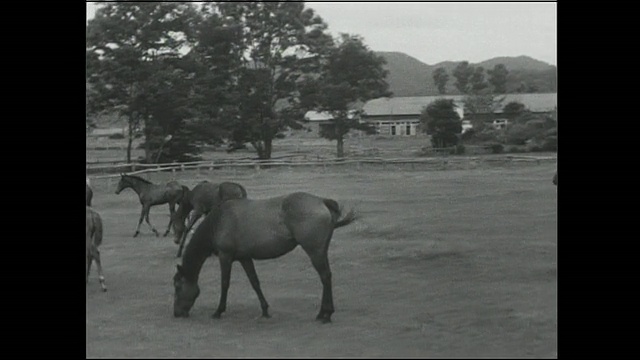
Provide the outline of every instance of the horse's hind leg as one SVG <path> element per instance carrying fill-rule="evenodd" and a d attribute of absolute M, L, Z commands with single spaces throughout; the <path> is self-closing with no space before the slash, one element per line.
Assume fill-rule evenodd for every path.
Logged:
<path fill-rule="evenodd" d="M 169 204 L 170 216 L 170 220 L 166 231 L 163 236 L 166 237 L 170 232 L 171 227 L 175 211 L 175 203 L 171 202 Z"/>
<path fill-rule="evenodd" d="M 250 259 L 245 260 L 240 261 L 249 279 L 251 284 L 259 299 L 261 305 L 262 313 L 262 317 L 266 318 L 270 318 L 270 315 L 268 313 L 268 308 L 269 306 L 261 290 L 260 285 L 254 265 L 253 261 Z"/>
<path fill-rule="evenodd" d="M 90 266 L 91 268 L 93 258 L 92 257 L 90 252 L 87 252 L 86 257 L 86 282 L 88 285 L 88 279 L 90 272 Z"/>
<path fill-rule="evenodd" d="M 150 206 L 147 207 L 144 208 L 146 208 L 145 215 L 145 220 L 148 225 L 153 233 L 155 233 L 156 237 L 160 237 L 159 233 L 153 226 L 150 222 L 149 217 L 150 210 Z"/>
<path fill-rule="evenodd" d="M 232 265 L 232 259 L 229 257 L 221 253 L 219 256 L 219 260 L 221 269 L 221 288 L 220 301 L 218 307 L 216 311 L 212 316 L 212 318 L 219 319 L 222 313 L 226 310 L 227 296 L 228 290 L 230 283 L 230 277 Z"/>
<path fill-rule="evenodd" d="M 141 213 L 137 227 L 135 232 L 133 236 L 134 238 L 139 235 L 140 231 L 140 227 L 143 221 L 145 214 L 145 206 L 143 206 L 141 212 Z"/>
<path fill-rule="evenodd" d="M 322 256 L 312 256 L 310 255 L 313 266 L 319 274 L 323 287 L 321 308 L 319 313 L 315 319 L 324 323 L 331 322 L 331 316 L 334 312 L 332 289 L 332 274 L 330 268 L 327 254 L 326 253 Z"/>
<path fill-rule="evenodd" d="M 97 247 L 93 247 L 91 256 L 95 259 L 97 270 L 102 291 L 107 291 L 105 280 L 101 264 L 100 253 Z"/>

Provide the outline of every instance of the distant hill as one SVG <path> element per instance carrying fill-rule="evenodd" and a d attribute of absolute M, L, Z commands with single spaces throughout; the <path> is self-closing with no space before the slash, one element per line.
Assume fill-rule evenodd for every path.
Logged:
<path fill-rule="evenodd" d="M 447 87 L 447 95 L 459 95 L 458 91 L 454 85 L 455 79 L 452 74 L 453 70 L 459 62 L 449 61 L 441 62 L 434 65 L 428 65 L 406 54 L 399 52 L 376 52 L 387 60 L 386 68 L 389 72 L 387 80 L 395 96 L 426 96 L 439 94 L 432 77 L 433 71 L 440 67 L 444 67 L 450 77 Z M 527 87 L 533 87 L 538 92 L 556 92 L 556 66 L 525 56 L 517 57 L 497 57 L 478 63 L 470 63 L 471 66 L 482 66 L 486 71 L 501 63 L 505 65 L 509 72 L 507 87 L 507 92 L 516 92 L 523 82 Z"/>

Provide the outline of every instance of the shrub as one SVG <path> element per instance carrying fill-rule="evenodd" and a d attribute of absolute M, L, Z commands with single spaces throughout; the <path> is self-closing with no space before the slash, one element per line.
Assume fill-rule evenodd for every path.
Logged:
<path fill-rule="evenodd" d="M 544 141 L 542 145 L 542 150 L 545 151 L 557 151 L 557 136 L 548 136 Z"/>
<path fill-rule="evenodd" d="M 536 126 L 529 126 L 525 124 L 517 124 L 512 125 L 506 132 L 506 143 L 510 145 L 525 145 L 527 141 L 539 135 L 543 131 L 539 128 L 536 128 Z"/>
<path fill-rule="evenodd" d="M 502 144 L 498 143 L 490 143 L 485 145 L 485 146 L 488 150 L 489 148 L 493 154 L 498 154 L 503 152 L 504 148 L 504 147 Z"/>
<path fill-rule="evenodd" d="M 123 139 L 126 137 L 123 134 L 119 133 L 115 134 L 113 134 L 108 136 L 109 139 Z"/>
<path fill-rule="evenodd" d="M 506 151 L 506 152 L 511 153 L 521 153 L 525 152 L 525 149 L 520 146 L 509 146 Z"/>

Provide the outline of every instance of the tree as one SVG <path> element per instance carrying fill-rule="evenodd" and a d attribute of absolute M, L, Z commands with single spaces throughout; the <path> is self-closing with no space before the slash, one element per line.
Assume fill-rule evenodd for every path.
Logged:
<path fill-rule="evenodd" d="M 447 73 L 445 68 L 441 67 L 436 69 L 433 73 L 433 78 L 436 85 L 438 89 L 439 93 L 443 95 L 446 94 L 446 85 L 449 79 L 449 75 Z"/>
<path fill-rule="evenodd" d="M 507 85 L 507 80 L 509 73 L 505 65 L 503 64 L 496 64 L 492 70 L 488 70 L 487 72 L 489 76 L 489 82 L 493 87 L 493 92 L 496 94 L 505 94 L 507 91 L 506 87 Z"/>
<path fill-rule="evenodd" d="M 470 78 L 471 91 L 476 94 L 489 87 L 488 83 L 485 81 L 484 68 L 480 66 L 478 67 L 472 68 L 473 73 Z"/>
<path fill-rule="evenodd" d="M 470 67 L 468 61 L 463 61 L 457 65 L 453 71 L 453 75 L 456 79 L 455 85 L 458 90 L 463 94 L 467 94 L 470 90 L 470 86 L 471 78 L 474 73 L 473 67 Z"/>
<path fill-rule="evenodd" d="M 151 122 L 161 111 L 157 109 L 159 92 L 170 90 L 188 74 L 174 70 L 175 60 L 181 57 L 180 49 L 187 44 L 190 37 L 190 25 L 195 16 L 194 8 L 189 4 L 183 3 L 120 2 L 106 4 L 98 9 L 94 18 L 88 22 L 86 32 L 86 47 L 87 81 L 93 87 L 88 101 L 90 109 L 93 113 L 108 109 L 115 110 L 128 118 L 129 138 L 126 161 L 131 162 L 131 147 L 135 131 L 142 123 L 147 129 L 145 136 L 155 136 L 151 129 L 163 128 Z M 155 139 L 146 138 L 145 150 L 147 161 L 151 161 L 155 150 L 152 146 Z M 173 94 L 168 97 L 177 98 L 181 96 Z M 163 139 L 167 134 L 158 134 Z"/>
<path fill-rule="evenodd" d="M 361 37 L 345 34 L 341 34 L 336 46 L 332 47 L 323 63 L 319 77 L 306 83 L 303 91 L 302 102 L 307 107 L 313 107 L 318 110 L 332 114 L 332 123 L 321 129 L 321 136 L 328 139 L 337 141 L 337 157 L 344 158 L 344 136 L 352 129 L 358 129 L 371 133 L 374 129 L 367 124 L 360 123 L 356 112 L 352 111 L 355 104 L 365 102 L 373 98 L 392 95 L 388 90 L 389 86 L 385 80 L 387 73 L 383 66 L 386 62 L 383 57 L 377 55 L 364 44 Z"/>
<path fill-rule="evenodd" d="M 485 114 L 494 114 L 494 112 L 501 108 L 501 105 L 505 98 L 504 96 L 497 96 L 490 94 L 477 94 L 473 95 L 464 96 L 463 102 L 464 106 L 465 118 L 469 118 L 473 122 L 474 130 L 481 131 L 484 124 L 482 118 L 478 115 Z"/>
<path fill-rule="evenodd" d="M 235 102 L 238 110 L 237 115 L 228 121 L 229 130 L 233 141 L 240 144 L 250 142 L 262 160 L 271 157 L 273 140 L 287 127 L 298 128 L 302 126 L 297 122 L 302 119 L 306 109 L 301 108 L 299 86 L 309 73 L 318 72 L 320 56 L 330 48 L 332 40 L 325 32 L 327 26 L 320 17 L 316 15 L 312 9 L 306 9 L 303 2 L 218 2 L 217 8 L 223 18 L 232 20 L 242 31 L 240 42 L 243 66 L 236 81 Z"/>
<path fill-rule="evenodd" d="M 434 147 L 441 148 L 457 145 L 458 141 L 458 136 L 462 130 L 462 125 L 460 117 L 455 110 L 455 105 L 452 99 L 438 99 L 425 108 L 420 117 L 423 131 L 431 135 L 431 140 Z"/>
<path fill-rule="evenodd" d="M 508 119 L 513 121 L 513 120 L 517 118 L 527 111 L 527 109 L 525 105 L 521 103 L 516 101 L 513 101 L 506 104 L 503 109 L 503 113 Z"/>

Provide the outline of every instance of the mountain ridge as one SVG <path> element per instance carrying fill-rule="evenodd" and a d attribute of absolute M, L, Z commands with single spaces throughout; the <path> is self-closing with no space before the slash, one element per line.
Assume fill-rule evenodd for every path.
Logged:
<path fill-rule="evenodd" d="M 384 52 L 380 51 L 375 53 L 387 61 L 385 67 L 389 72 L 387 79 L 394 96 L 419 96 L 440 95 L 431 74 L 438 68 L 443 67 L 449 76 L 449 80 L 446 87 L 446 95 L 461 95 L 454 85 L 455 79 L 452 74 L 453 70 L 461 61 L 444 61 L 431 65 L 425 63 L 411 56 L 401 52 Z M 486 71 L 501 63 L 505 65 L 509 73 L 507 83 L 507 92 L 517 92 L 523 84 L 527 92 L 556 92 L 556 77 L 557 67 L 526 55 L 512 57 L 508 56 L 499 56 L 476 63 L 469 64 L 474 67 L 481 66 L 485 69 L 485 79 L 489 79 Z"/>

